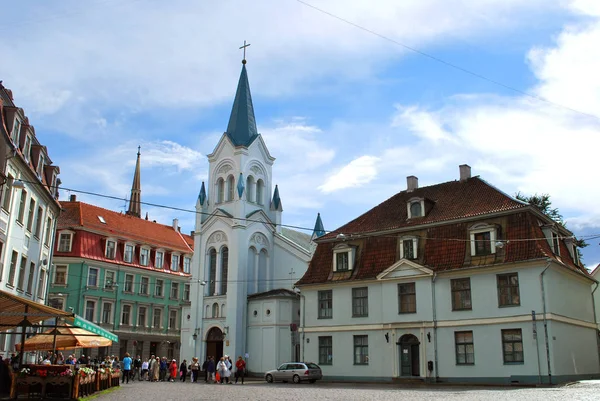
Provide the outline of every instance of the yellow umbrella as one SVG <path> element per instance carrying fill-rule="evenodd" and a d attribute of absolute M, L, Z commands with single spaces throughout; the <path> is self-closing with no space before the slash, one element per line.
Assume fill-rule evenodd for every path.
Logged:
<path fill-rule="evenodd" d="M 93 335 L 88 331 L 84 329 L 65 324 L 66 327 L 62 327 L 56 328 L 57 332 L 56 339 L 56 350 L 62 350 L 78 348 L 92 348 L 103 347 L 112 345 L 112 341 L 101 336 Z M 53 348 L 54 334 L 54 329 L 50 329 L 43 333 L 34 336 L 26 340 L 24 347 L 25 351 L 44 350 L 49 350 Z M 15 345 L 17 350 L 21 351 L 21 343 Z"/>

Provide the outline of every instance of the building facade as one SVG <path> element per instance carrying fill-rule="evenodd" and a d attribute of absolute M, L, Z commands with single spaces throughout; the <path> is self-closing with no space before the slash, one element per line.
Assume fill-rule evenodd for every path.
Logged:
<path fill-rule="evenodd" d="M 129 210 L 125 214 L 112 211 L 78 201 L 74 195 L 68 202 L 61 202 L 62 210 L 57 227 L 54 263 L 49 294 L 49 304 L 63 310 L 71 309 L 77 314 L 119 336 L 119 342 L 105 348 L 86 350 L 86 355 L 96 356 L 113 355 L 123 356 L 125 352 L 147 358 L 153 354 L 177 359 L 181 342 L 180 333 L 183 307 L 190 303 L 190 284 L 193 243 L 192 237 L 181 233 L 176 218 L 171 227 L 141 218 L 140 195 L 140 156 L 139 151 Z"/>
<path fill-rule="evenodd" d="M 417 177 L 408 177 L 406 189 L 338 229 L 317 239 L 317 249 L 306 273 L 297 284 L 302 294 L 302 358 L 320 364 L 326 377 L 355 380 L 412 380 L 477 383 L 555 383 L 599 376 L 598 340 L 591 288 L 595 281 L 578 260 L 573 234 L 534 208 L 510 197 L 478 177 L 471 177 L 471 168 L 463 164 L 460 168 L 460 180 L 419 188 Z"/>
<path fill-rule="evenodd" d="M 196 206 L 197 213 L 194 237 L 194 253 L 191 308 L 184 310 L 181 358 L 230 355 L 245 356 L 250 371 L 259 372 L 276 367 L 279 363 L 294 359 L 299 353 L 297 334 L 293 329 L 299 322 L 299 296 L 292 291 L 294 282 L 305 273 L 311 254 L 311 236 L 281 226 L 283 209 L 278 187 L 273 182 L 272 167 L 275 160 L 271 155 L 257 130 L 245 63 L 244 61 L 228 126 L 213 152 L 209 156 L 209 170 L 208 189 L 203 182 Z"/>
<path fill-rule="evenodd" d="M 46 300 L 49 267 L 51 266 L 52 248 L 56 223 L 60 208 L 58 201 L 59 167 L 52 164 L 47 148 L 39 143 L 34 130 L 23 110 L 14 103 L 12 91 L 4 87 L 0 81 L 0 248 L 0 289 L 43 304 Z M 0 337 L 0 355 L 5 356 L 14 351 L 14 344 L 20 341 L 19 336 L 4 332 Z"/>

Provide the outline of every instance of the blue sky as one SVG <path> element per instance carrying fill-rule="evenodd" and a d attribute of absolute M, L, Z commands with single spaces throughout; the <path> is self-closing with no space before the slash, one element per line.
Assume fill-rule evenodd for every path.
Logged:
<path fill-rule="evenodd" d="M 0 77 L 26 112 L 55 164 L 59 164 L 64 187 L 126 198 L 129 193 L 138 144 L 142 146 L 142 200 L 192 210 L 208 167 L 205 155 L 211 152 L 226 127 L 241 66 L 239 46 L 248 39 L 248 70 L 259 131 L 276 160 L 273 171 L 281 192 L 285 224 L 312 227 L 319 211 L 327 229 L 334 229 L 406 187 L 406 175 L 418 175 L 421 186 L 458 178 L 458 164 L 468 163 L 476 174 L 509 193 L 549 193 L 578 237 L 600 233 L 599 187 L 596 178 L 600 125 L 600 113 L 600 6 L 596 0 L 527 1 L 513 0 L 407 0 L 403 1 L 335 0 L 306 0 L 310 4 L 399 42 L 504 84 L 565 107 L 542 102 L 444 65 L 292 0 L 274 0 L 201 2 L 144 0 L 28 1 L 3 3 Z M 177 217 L 185 231 L 193 230 L 193 214 L 146 206 L 151 218 L 167 224 Z M 78 194 L 78 199 L 121 211 L 126 203 Z M 583 252 L 588 267 L 600 263 L 598 238 Z"/>

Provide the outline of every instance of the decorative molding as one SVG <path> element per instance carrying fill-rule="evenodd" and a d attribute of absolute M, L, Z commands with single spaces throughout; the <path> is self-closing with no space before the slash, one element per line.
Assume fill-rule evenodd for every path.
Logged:
<path fill-rule="evenodd" d="M 264 247 L 268 247 L 269 245 L 269 240 L 261 233 L 258 232 L 253 234 L 250 238 L 250 243 L 251 243 Z"/>
<path fill-rule="evenodd" d="M 210 236 L 208 240 L 208 244 L 215 243 L 225 242 L 227 241 L 227 237 L 225 233 L 221 231 L 217 231 L 210 235 Z"/>
<path fill-rule="evenodd" d="M 263 176 L 263 172 L 261 168 L 259 166 L 255 165 L 253 165 L 250 169 L 254 174 L 258 176 L 258 175 Z"/>
<path fill-rule="evenodd" d="M 217 172 L 217 174 L 225 174 L 234 169 L 233 168 L 230 164 L 225 164 L 219 168 Z"/>

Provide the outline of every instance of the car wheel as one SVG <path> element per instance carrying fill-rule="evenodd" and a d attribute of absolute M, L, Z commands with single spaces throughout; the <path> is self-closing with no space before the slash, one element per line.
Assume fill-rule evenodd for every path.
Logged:
<path fill-rule="evenodd" d="M 316 379 L 312 379 L 308 381 L 311 383 L 315 383 L 316 381 Z"/>
<path fill-rule="evenodd" d="M 266 381 L 269 383 L 273 383 L 273 376 L 269 374 L 266 377 Z"/>
<path fill-rule="evenodd" d="M 300 381 L 300 376 L 298 375 L 294 375 L 293 378 L 293 382 L 297 384 L 300 383 L 301 379 Z"/>

